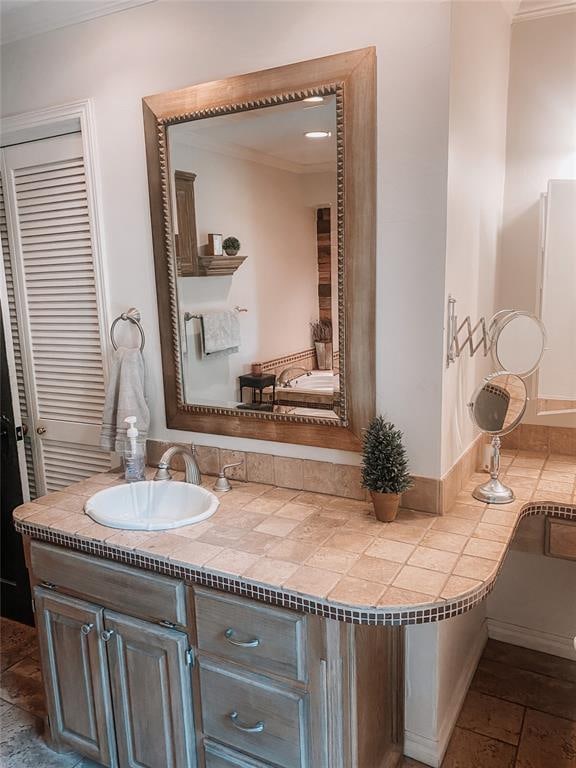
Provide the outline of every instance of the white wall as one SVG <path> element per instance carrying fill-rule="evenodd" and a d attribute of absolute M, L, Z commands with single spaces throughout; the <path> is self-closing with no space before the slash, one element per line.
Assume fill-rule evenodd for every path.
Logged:
<path fill-rule="evenodd" d="M 576 660 L 576 653 L 573 643 L 576 633 L 576 564 L 572 561 L 550 557 L 531 552 L 509 551 L 496 586 L 487 601 L 487 614 L 490 636 L 503 641 Z"/>
<path fill-rule="evenodd" d="M 449 131 L 448 190 L 445 286 L 445 303 L 450 295 L 457 299 L 456 310 L 461 322 L 469 314 L 473 324 L 483 315 L 489 318 L 495 309 L 495 284 L 504 191 L 507 92 L 510 42 L 510 19 L 502 4 L 495 2 L 456 2 L 452 6 Z M 470 445 L 477 433 L 468 415 L 467 403 L 483 376 L 489 371 L 490 364 L 479 350 L 473 359 L 465 349 L 460 359 L 444 370 L 442 417 L 442 474 L 446 473 Z"/>
<path fill-rule="evenodd" d="M 435 768 L 440 765 L 487 638 L 485 614 L 485 603 L 481 604 L 469 612 L 445 621 L 406 628 L 405 726 L 405 754 Z"/>
<path fill-rule="evenodd" d="M 311 191 L 306 194 L 309 174 L 299 174 L 212 151 L 178 143 L 172 139 L 170 154 L 172 168 L 197 173 L 194 185 L 198 243 L 201 249 L 208 241 L 208 233 L 215 232 L 237 236 L 241 243 L 241 253 L 248 258 L 231 277 L 184 277 L 177 279 L 180 315 L 187 311 L 193 314 L 216 309 L 247 308 L 247 313 L 240 313 L 241 342 L 238 353 L 203 358 L 201 353 L 199 321 L 187 322 L 188 352 L 182 356 L 187 402 L 206 402 L 238 401 L 238 376 L 249 372 L 251 363 L 260 362 L 309 349 L 311 345 L 310 323 L 318 318 L 318 275 L 315 198 Z M 324 195 L 322 188 L 318 193 L 318 205 L 322 204 Z M 336 176 L 332 178 L 335 196 Z"/>
<path fill-rule="evenodd" d="M 507 141 L 506 178 L 502 246 L 498 275 L 498 308 L 510 307 L 536 312 L 539 274 L 540 215 L 540 195 L 545 193 L 550 179 L 576 179 L 576 12 L 567 13 L 513 24 L 512 36 Z M 524 422 L 576 427 L 576 415 L 536 416 L 535 402 L 530 404 Z"/>
<path fill-rule="evenodd" d="M 87 97 L 94 98 L 97 138 L 100 159 L 104 239 L 111 317 L 133 305 L 141 308 L 147 333 L 146 359 L 150 376 L 151 437 L 169 440 L 197 439 L 202 443 L 329 460 L 358 460 L 355 454 L 166 430 L 165 424 L 141 105 L 142 96 L 205 81 L 376 44 L 378 61 L 378 146 L 377 389 L 378 407 L 404 431 L 414 473 L 434 477 L 440 470 L 440 426 L 444 300 L 443 271 L 445 244 L 449 38 L 450 4 L 431 2 L 191 3 L 165 0 L 2 47 L 2 113 L 6 116 Z"/>

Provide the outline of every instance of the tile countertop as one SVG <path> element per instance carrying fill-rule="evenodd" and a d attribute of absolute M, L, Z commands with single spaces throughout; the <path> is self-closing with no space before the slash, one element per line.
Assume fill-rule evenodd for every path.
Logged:
<path fill-rule="evenodd" d="M 487 475 L 474 475 L 447 514 L 440 517 L 403 508 L 394 523 L 380 523 L 372 516 L 370 503 L 253 483 L 235 483 L 232 492 L 220 495 L 220 508 L 208 521 L 165 532 L 124 531 L 97 525 L 82 511 L 85 500 L 102 488 L 122 481 L 117 474 L 103 473 L 15 509 L 14 516 L 17 531 L 35 538 L 289 608 L 349 622 L 384 625 L 411 624 L 440 620 L 465 612 L 482 600 L 492 589 L 519 521 L 525 516 L 539 514 L 576 521 L 576 457 L 505 450 L 502 459 L 504 479 L 513 487 L 518 500 L 508 505 L 488 506 L 472 498 L 471 489 Z M 215 479 L 209 476 L 202 484 L 211 489 Z"/>

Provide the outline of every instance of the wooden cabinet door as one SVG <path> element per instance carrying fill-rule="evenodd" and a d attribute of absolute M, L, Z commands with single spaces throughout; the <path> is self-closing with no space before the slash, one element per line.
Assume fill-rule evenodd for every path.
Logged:
<path fill-rule="evenodd" d="M 195 740 L 192 707 L 190 667 L 187 660 L 188 638 L 184 633 L 135 619 L 110 611 L 105 611 L 105 628 L 110 635 L 107 645 L 120 768 L 196 768 Z"/>
<path fill-rule="evenodd" d="M 103 628 L 103 611 L 100 607 L 37 587 L 34 591 L 39 642 L 52 739 L 56 745 L 68 745 L 82 754 L 105 766 L 116 766 L 114 730 L 105 646 L 100 637 Z"/>

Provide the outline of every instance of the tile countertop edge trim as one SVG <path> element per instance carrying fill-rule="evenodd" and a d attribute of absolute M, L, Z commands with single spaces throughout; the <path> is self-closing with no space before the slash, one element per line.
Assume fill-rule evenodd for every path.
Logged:
<path fill-rule="evenodd" d="M 93 539 L 86 539 L 78 535 L 63 534 L 45 526 L 37 525 L 15 519 L 16 531 L 32 538 L 140 568 L 153 571 L 194 583 L 296 611 L 313 614 L 347 623 L 378 626 L 395 626 L 420 624 L 443 620 L 465 613 L 481 602 L 493 589 L 501 570 L 515 532 L 522 519 L 536 515 L 566 520 L 576 520 L 576 506 L 549 502 L 528 502 L 521 511 L 507 546 L 501 554 L 496 570 L 481 586 L 457 596 L 428 603 L 406 606 L 375 607 L 346 605 L 266 585 L 240 577 L 229 576 L 201 567 L 196 568 L 180 565 L 161 557 L 149 556 L 118 546 L 111 546 Z"/>

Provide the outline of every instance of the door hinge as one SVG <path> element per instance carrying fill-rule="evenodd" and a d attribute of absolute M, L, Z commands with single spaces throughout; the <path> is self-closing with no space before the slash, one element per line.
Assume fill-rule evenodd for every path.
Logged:
<path fill-rule="evenodd" d="M 16 426 L 15 431 L 16 437 L 16 441 L 19 442 L 23 440 L 23 431 L 22 426 Z"/>
<path fill-rule="evenodd" d="M 188 648 L 185 652 L 185 660 L 187 665 L 193 667 L 194 665 L 194 653 L 192 648 Z"/>
<path fill-rule="evenodd" d="M 35 613 L 36 611 L 35 599 L 33 598 L 32 597 L 31 602 L 32 612 Z"/>

